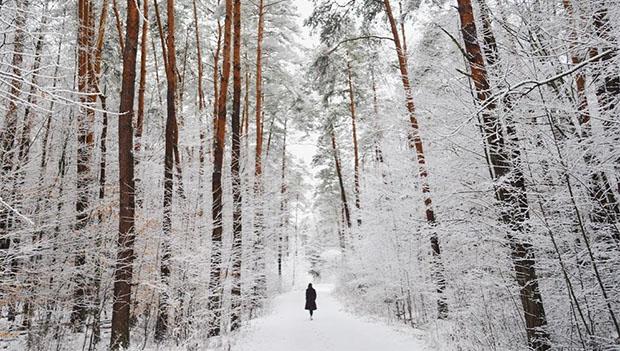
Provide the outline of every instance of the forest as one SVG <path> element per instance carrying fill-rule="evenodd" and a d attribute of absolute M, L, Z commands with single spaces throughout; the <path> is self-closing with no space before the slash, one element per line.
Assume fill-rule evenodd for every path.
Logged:
<path fill-rule="evenodd" d="M 423 340 L 428 350 L 620 350 L 620 0 L 0 0 L 0 349 L 13 350 L 242 350 L 240 340 L 282 304 L 287 292 L 301 291 L 308 283 L 331 284 L 329 302 L 355 316 L 375 319 Z M 320 284 L 316 325 L 321 324 L 321 297 L 328 294 Z M 278 351 L 255 344 L 246 350 Z M 303 320 L 303 294 L 298 311 Z"/>

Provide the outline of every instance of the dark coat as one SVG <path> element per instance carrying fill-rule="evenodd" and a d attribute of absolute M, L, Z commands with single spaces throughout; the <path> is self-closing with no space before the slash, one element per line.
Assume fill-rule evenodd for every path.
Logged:
<path fill-rule="evenodd" d="M 310 287 L 306 289 L 306 295 L 305 310 L 313 310 L 311 311 L 317 310 L 316 301 L 316 290 Z"/>

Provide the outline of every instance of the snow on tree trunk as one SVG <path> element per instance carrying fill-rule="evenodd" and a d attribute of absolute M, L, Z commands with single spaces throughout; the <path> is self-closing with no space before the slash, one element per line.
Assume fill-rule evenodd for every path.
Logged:
<path fill-rule="evenodd" d="M 415 106 L 413 98 L 413 93 L 410 82 L 406 52 L 401 45 L 395 18 L 394 18 L 389 0 L 384 0 L 384 4 L 396 49 L 399 65 L 401 79 L 405 93 L 406 105 L 412 130 L 409 136 L 411 147 L 415 150 L 417 159 L 418 169 L 418 173 L 424 198 L 425 212 L 427 222 L 433 231 L 436 224 L 435 213 L 433 207 L 430 186 L 428 182 L 428 172 L 423 143 L 415 110 Z M 447 318 L 448 312 L 448 306 L 444 294 L 445 286 L 444 269 L 441 260 L 441 253 L 439 239 L 435 232 L 431 237 L 431 247 L 434 257 L 433 270 L 432 274 L 437 288 L 436 290 L 438 295 L 437 300 L 438 315 L 440 319 Z"/>
<path fill-rule="evenodd" d="M 548 333 L 546 329 L 547 324 L 544 307 L 538 285 L 538 277 L 536 273 L 534 251 L 531 243 L 522 237 L 528 230 L 529 209 L 525 186 L 525 179 L 520 169 L 519 150 L 509 150 L 497 113 L 496 104 L 492 99 L 485 64 L 477 37 L 476 25 L 470 0 L 458 0 L 459 15 L 461 22 L 461 31 L 467 54 L 472 79 L 474 83 L 477 98 L 485 110 L 482 112 L 483 128 L 483 137 L 486 141 L 495 184 L 495 196 L 503 207 L 501 217 L 502 222 L 506 224 L 509 231 L 507 235 L 509 241 L 516 279 L 521 289 L 520 293 L 528 340 L 532 348 L 536 350 L 547 350 L 551 347 Z"/>
<path fill-rule="evenodd" d="M 209 335 L 214 336 L 220 335 L 221 327 L 223 288 L 222 279 L 222 266 L 223 262 L 222 255 L 223 211 L 223 199 L 222 178 L 225 143 L 227 104 L 227 97 L 231 63 L 231 30 L 233 18 L 233 0 L 226 0 L 226 14 L 224 28 L 224 41 L 223 50 L 222 73 L 219 90 L 217 122 L 214 136 L 213 151 L 214 159 L 212 181 L 212 194 L 213 198 L 212 209 L 213 226 L 211 240 L 211 266 L 209 288 L 210 292 L 209 305 L 211 316 Z"/>
<path fill-rule="evenodd" d="M 232 254 L 232 265 L 231 274 L 232 278 L 231 287 L 231 330 L 237 329 L 240 325 L 242 301 L 241 300 L 241 276 L 242 254 L 242 185 L 240 173 L 241 151 L 241 130 L 242 128 L 240 119 L 241 109 L 241 0 L 233 0 L 233 25 L 234 29 L 233 38 L 233 90 L 231 124 L 232 129 L 231 158 L 231 175 L 233 202 L 233 214 L 232 218 L 233 222 Z"/>

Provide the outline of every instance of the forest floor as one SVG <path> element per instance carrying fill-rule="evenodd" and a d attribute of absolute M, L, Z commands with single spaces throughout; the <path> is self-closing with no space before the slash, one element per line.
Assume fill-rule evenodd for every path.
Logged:
<path fill-rule="evenodd" d="M 305 294 L 303 290 L 296 290 L 277 296 L 271 304 L 271 313 L 252 321 L 242 329 L 238 338 L 231 346 L 231 350 L 246 351 L 318 351 L 377 351 L 381 350 L 392 351 L 426 351 L 430 350 L 420 338 L 410 329 L 410 333 L 403 333 L 384 323 L 370 320 L 345 312 L 343 306 L 332 294 L 333 286 L 328 284 L 319 284 L 314 287 L 317 291 L 317 311 L 315 311 L 314 320 L 310 320 L 307 311 L 303 310 Z"/>
<path fill-rule="evenodd" d="M 314 319 L 310 321 L 308 312 L 304 310 L 305 294 L 303 289 L 298 289 L 276 296 L 268 305 L 264 315 L 248 322 L 239 331 L 220 340 L 194 349 L 212 351 L 316 351 L 433 351 L 424 340 L 424 332 L 416 329 L 394 326 L 362 316 L 352 314 L 346 311 L 344 306 L 331 294 L 334 288 L 333 284 L 316 284 L 318 310 L 314 313 Z M 22 351 L 27 349 L 25 335 L 13 337 L 5 340 L 0 333 L 0 350 Z M 129 350 L 167 351 L 188 350 L 182 346 L 160 346 L 149 344 L 145 349 L 137 339 Z M 84 342 L 82 337 L 77 337 L 70 341 L 65 340 L 64 345 L 57 345 L 58 350 L 84 350 Z M 105 341 L 109 339 L 108 328 L 104 328 L 102 337 Z M 97 350 L 106 350 L 107 342 L 101 342 Z"/>

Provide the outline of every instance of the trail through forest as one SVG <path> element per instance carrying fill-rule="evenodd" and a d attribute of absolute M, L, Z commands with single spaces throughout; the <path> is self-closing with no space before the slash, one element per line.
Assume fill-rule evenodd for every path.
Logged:
<path fill-rule="evenodd" d="M 369 350 L 583 351 L 620 349 L 620 0 L 0 0 L 0 350 L 31 351 L 240 351 Z M 316 319 L 312 322 L 304 308 L 304 284 L 315 279 L 335 285 L 319 284 Z"/>
<path fill-rule="evenodd" d="M 242 331 L 243 335 L 232 349 L 243 351 L 265 350 L 276 351 L 286 351 L 295 350 L 299 351 L 314 350 L 329 351 L 333 350 L 344 351 L 352 350 L 359 351 L 381 350 L 400 351 L 417 351 L 430 350 L 412 333 L 401 333 L 382 323 L 368 320 L 345 312 L 341 303 L 332 295 L 333 285 L 329 284 L 318 284 L 314 287 L 317 291 L 317 309 L 314 320 L 309 320 L 307 311 L 303 311 L 304 295 L 304 290 L 296 290 L 277 296 L 272 303 L 272 312 L 262 318 L 255 319 L 247 325 L 248 331 Z"/>

